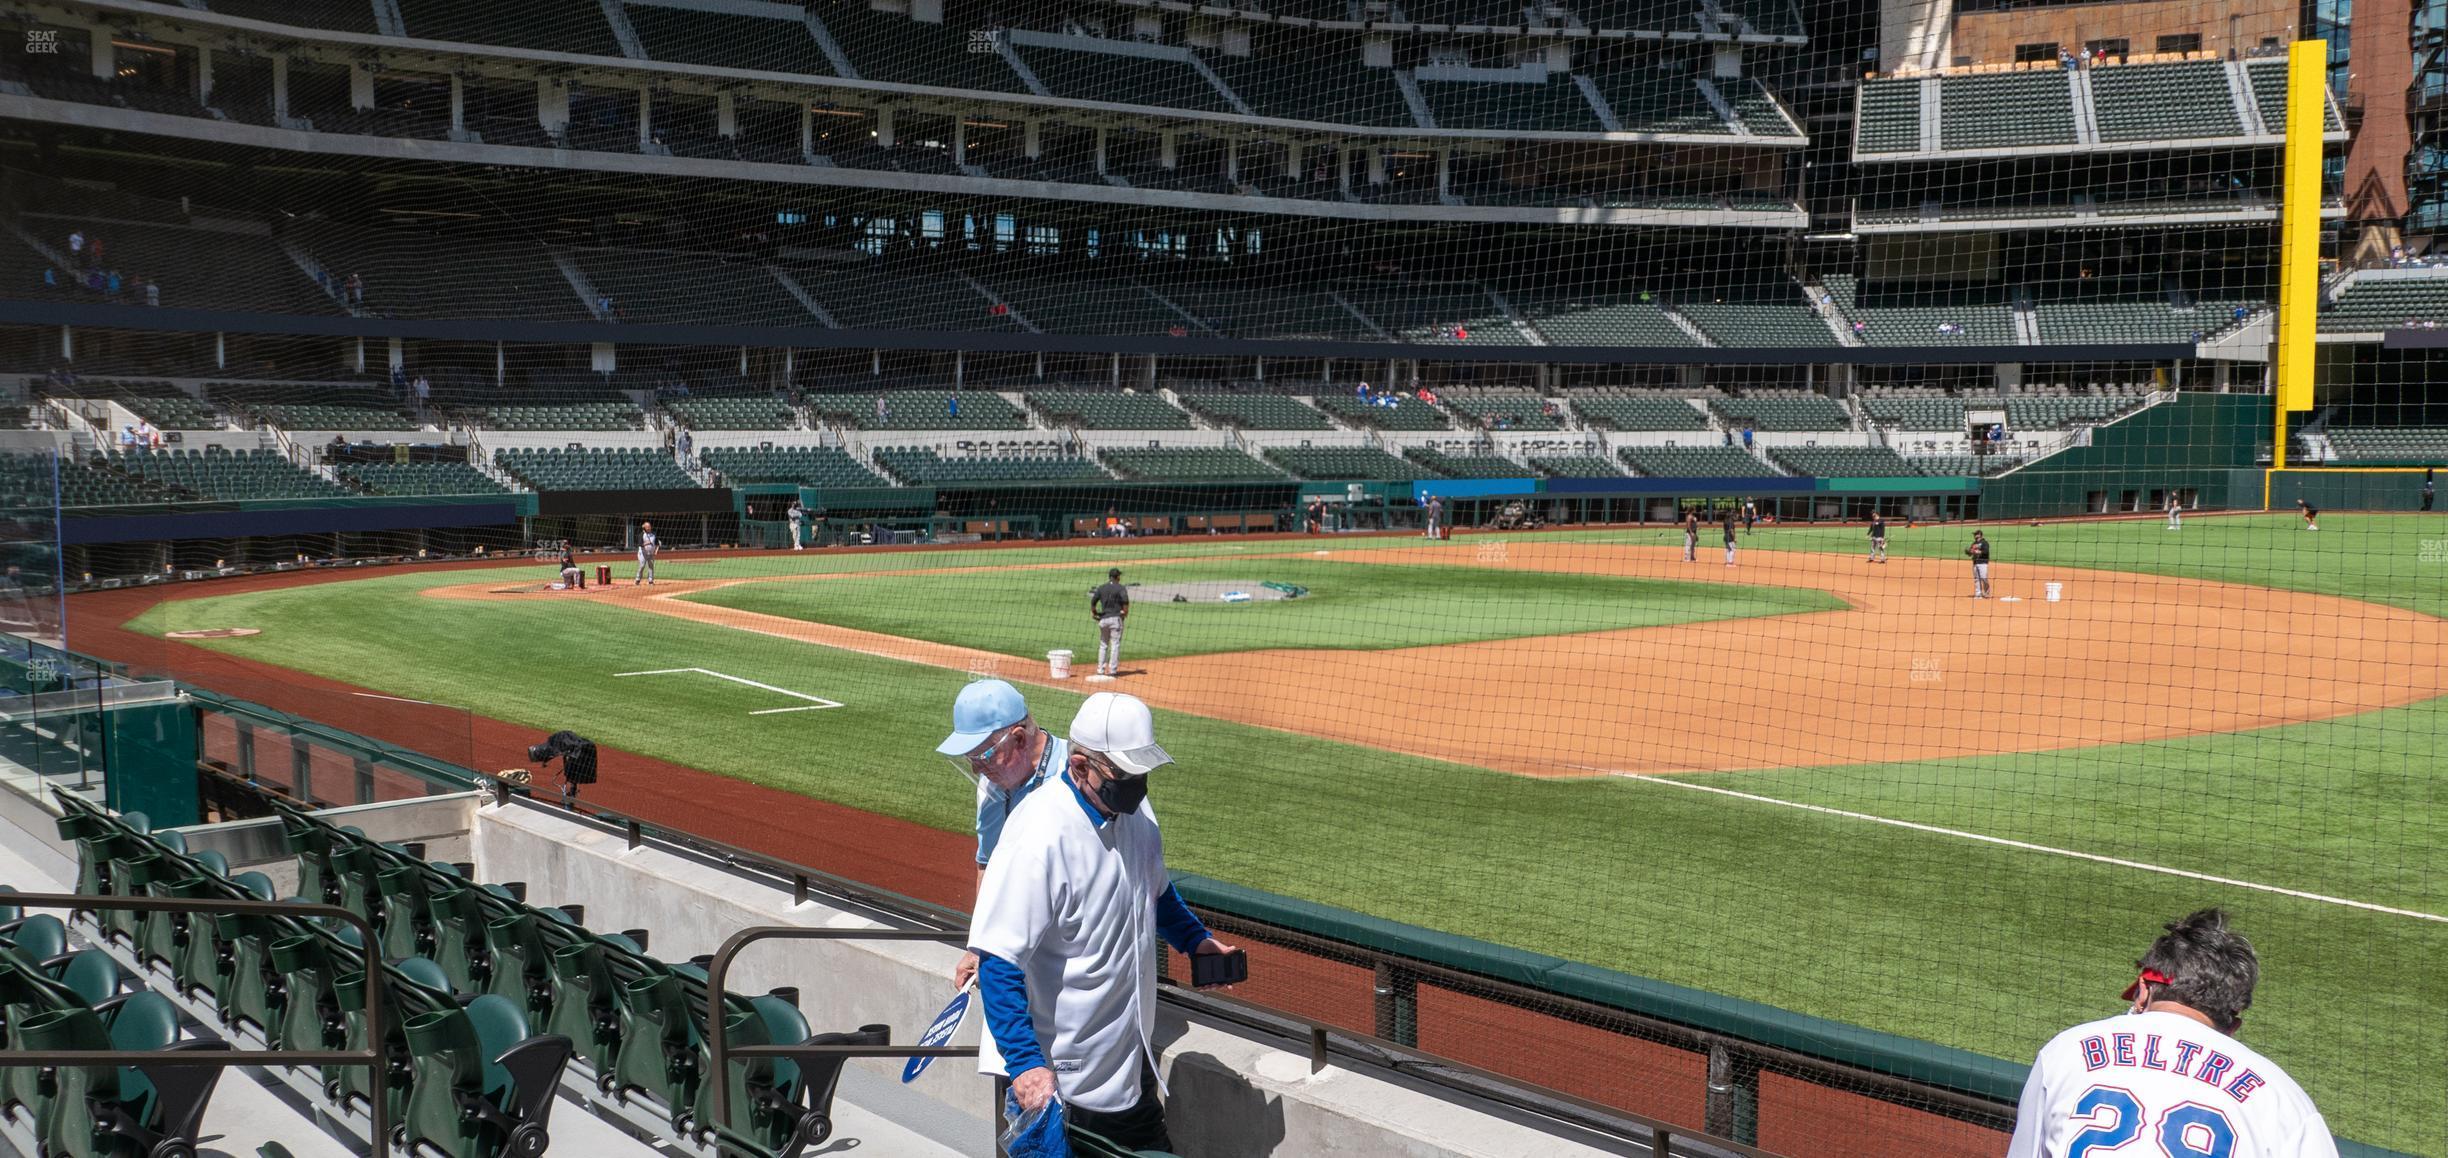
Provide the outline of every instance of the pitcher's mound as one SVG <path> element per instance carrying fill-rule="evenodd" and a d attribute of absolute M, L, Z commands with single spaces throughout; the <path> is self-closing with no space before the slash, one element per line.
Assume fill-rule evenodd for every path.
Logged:
<path fill-rule="evenodd" d="M 191 639 L 213 639 L 254 636 L 260 634 L 260 629 L 248 628 L 223 628 L 219 629 L 208 629 L 173 631 L 165 633 L 165 638 L 186 640 Z"/>
<path fill-rule="evenodd" d="M 1203 580 L 1179 582 L 1138 584 L 1131 588 L 1133 602 L 1143 603 L 1187 602 L 1192 603 L 1233 603 L 1278 601 L 1297 598 L 1307 594 L 1307 589 L 1294 585 L 1252 580 Z"/>

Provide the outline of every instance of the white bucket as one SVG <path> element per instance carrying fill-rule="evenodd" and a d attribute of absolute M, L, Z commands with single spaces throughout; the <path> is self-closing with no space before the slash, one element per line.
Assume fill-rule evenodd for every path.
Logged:
<path fill-rule="evenodd" d="M 1047 652 L 1050 669 L 1050 676 L 1054 679 L 1066 679 L 1070 677 L 1074 652 L 1067 649 L 1060 649 Z"/>
<path fill-rule="evenodd" d="M 2062 602 L 2063 583 L 2059 582 L 2049 582 L 2044 584 L 2045 602 Z"/>

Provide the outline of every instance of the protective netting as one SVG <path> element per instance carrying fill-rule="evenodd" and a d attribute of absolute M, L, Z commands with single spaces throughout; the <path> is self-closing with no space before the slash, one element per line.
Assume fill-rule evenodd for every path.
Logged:
<path fill-rule="evenodd" d="M 1057 733 L 1089 690 L 1145 697 L 1178 764 L 1154 780 L 1174 868 L 1257 964 L 1241 994 L 1281 1010 L 1765 1150 L 1808 1154 L 1994 1153 L 2029 1059 L 2058 1029 L 2109 1013 L 2161 923 L 2220 904 L 2261 951 L 2248 1039 L 2303 1083 L 2341 1137 L 2409 1153 L 2445 1149 L 2441 735 L 2434 467 L 2448 462 L 2436 337 L 2448 291 L 2426 231 L 2436 193 L 2425 36 L 2321 8 L 2328 83 L 2300 86 L 2317 293 L 2287 324 L 2316 353 L 2310 403 L 2274 414 L 2293 6 L 1298 0 L 1177 11 L 1114 3 L 200 0 L 172 13 L 31 2 L 1 17 L 0 235 L 0 361 L 30 453 L 10 563 L 65 578 L 72 646 L 286 713 L 211 715 L 203 758 L 320 804 L 390 799 L 421 788 L 316 737 L 316 721 L 484 769 L 562 727 L 605 745 L 604 802 L 959 907 L 971 902 L 974 801 L 931 751 L 969 680 L 1011 679 Z M 755 816 L 724 814 L 685 781 L 623 782 L 628 759 L 754 785 Z M 1088 602 L 1110 567 L 1139 595 L 1109 665 Z M 936 846 L 880 848 L 817 801 L 924 823 Z M 49 580 L 21 585 L 32 635 L 62 622 Z"/>

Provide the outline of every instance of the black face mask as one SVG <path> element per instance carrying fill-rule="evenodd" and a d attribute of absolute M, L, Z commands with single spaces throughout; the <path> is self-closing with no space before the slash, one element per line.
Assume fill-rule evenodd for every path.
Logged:
<path fill-rule="evenodd" d="M 1147 780 L 1146 776 L 1128 777 L 1109 773 L 1093 794 L 1101 807 L 1114 816 L 1127 815 L 1136 811 L 1147 796 Z"/>

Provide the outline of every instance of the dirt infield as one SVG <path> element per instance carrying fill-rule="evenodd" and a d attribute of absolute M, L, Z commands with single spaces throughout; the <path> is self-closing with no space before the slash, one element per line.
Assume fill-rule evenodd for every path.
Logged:
<path fill-rule="evenodd" d="M 1118 687 L 1172 710 L 1543 777 L 1704 771 L 1935 759 L 2159 740 L 2322 719 L 2419 701 L 2448 692 L 2448 620 L 2343 598 L 2133 573 L 1998 565 L 1994 600 L 1971 600 L 1968 564 L 1902 557 L 1880 566 L 1849 555 L 1754 551 L 1731 569 L 1709 557 L 1687 564 L 1675 548 L 1513 542 L 1499 555 L 1445 546 L 1335 552 L 1336 561 L 1389 566 L 1461 566 L 1827 590 L 1847 602 L 1844 610 L 1381 651 L 1269 650 L 1173 658 L 1132 665 Z M 612 588 L 584 596 L 644 611 L 869 654 L 1052 685 L 1044 665 L 995 653 L 682 600 L 679 596 L 743 582 L 821 582 L 825 577 L 781 577 Z M 504 598 L 489 584 L 463 584 L 430 592 L 448 598 Z M 967 567 L 881 573 L 913 575 L 992 570 Z M 2048 582 L 2063 584 L 2064 602 L 2045 601 Z"/>

